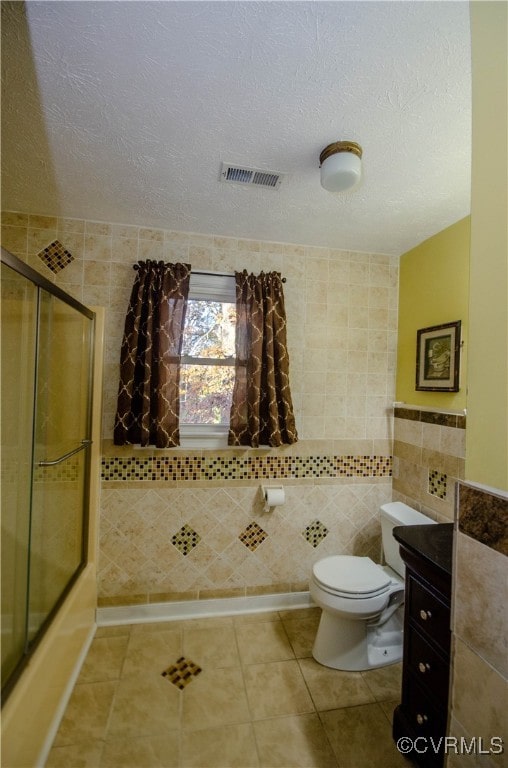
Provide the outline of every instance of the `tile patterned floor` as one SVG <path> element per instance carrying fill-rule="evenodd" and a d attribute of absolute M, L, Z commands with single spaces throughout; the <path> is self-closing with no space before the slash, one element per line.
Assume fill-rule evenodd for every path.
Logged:
<path fill-rule="evenodd" d="M 400 694 L 400 665 L 359 673 L 334 671 L 317 664 L 310 655 L 320 613 L 317 608 L 303 610 L 103 628 L 98 630 L 80 674 L 47 761 L 46 768 L 408 768 L 409 764 L 397 751 L 391 737 L 391 716 Z"/>

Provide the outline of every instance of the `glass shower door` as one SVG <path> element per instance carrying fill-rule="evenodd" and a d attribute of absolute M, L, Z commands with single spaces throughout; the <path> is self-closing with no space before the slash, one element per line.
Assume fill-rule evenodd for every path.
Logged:
<path fill-rule="evenodd" d="M 1 575 L 2 641 L 1 645 L 2 699 L 7 697 L 46 629 L 86 564 L 89 504 L 90 444 L 94 314 L 18 259 L 2 249 L 1 280 L 1 469 Z"/>
<path fill-rule="evenodd" d="M 34 393 L 37 305 L 37 288 L 24 277 L 2 263 L 1 282 L 2 336 L 1 353 L 1 436 L 2 440 L 1 517 L 1 658 L 2 680 L 8 679 L 16 667 L 25 650 L 28 581 L 29 540 L 32 476 L 32 442 Z"/>
<path fill-rule="evenodd" d="M 86 559 L 83 510 L 87 505 L 87 470 L 90 415 L 89 411 L 90 391 L 90 364 L 92 344 L 92 321 L 58 298 L 41 289 L 39 300 L 39 320 L 34 431 L 34 464 L 30 540 L 30 582 L 28 612 L 28 640 L 32 639 L 46 620 L 72 578 Z"/>

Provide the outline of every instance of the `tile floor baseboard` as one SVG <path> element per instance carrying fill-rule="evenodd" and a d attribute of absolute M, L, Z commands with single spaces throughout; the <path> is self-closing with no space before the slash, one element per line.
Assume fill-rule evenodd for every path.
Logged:
<path fill-rule="evenodd" d="M 294 593 L 281 593 L 253 596 L 181 601 L 97 608 L 96 621 L 98 627 L 107 626 L 200 618 L 207 618 L 274 611 L 307 608 L 315 606 L 308 592 L 296 592 Z"/>

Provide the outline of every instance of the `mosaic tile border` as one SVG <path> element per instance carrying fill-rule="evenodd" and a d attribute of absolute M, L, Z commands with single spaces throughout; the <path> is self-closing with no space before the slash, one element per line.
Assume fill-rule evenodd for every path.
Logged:
<path fill-rule="evenodd" d="M 459 530 L 489 547 L 508 556 L 508 495 L 500 491 L 498 494 L 489 490 L 459 482 L 457 494 L 458 520 Z"/>
<path fill-rule="evenodd" d="M 60 465 L 49 467 L 41 467 L 36 465 L 33 470 L 33 479 L 35 483 L 74 482 L 78 481 L 80 474 L 80 469 L 79 460 L 75 459 L 71 459 Z M 13 459 L 2 457 L 2 467 L 0 477 L 1 484 L 9 484 L 16 485 L 18 481 L 21 472 L 26 472 L 28 477 L 31 470 L 27 464 Z"/>
<path fill-rule="evenodd" d="M 392 456 L 356 456 L 296 457 L 292 456 L 242 457 L 221 458 L 217 457 L 171 457 L 149 456 L 147 457 L 102 457 L 101 480 L 106 481 L 166 481 L 170 482 L 181 481 L 249 480 L 274 479 L 309 479 L 318 477 L 337 478 L 370 477 L 392 477 Z"/>
<path fill-rule="evenodd" d="M 68 482 L 77 482 L 80 476 L 80 468 L 77 461 L 73 462 L 68 461 L 61 465 L 54 467 L 36 467 L 34 473 L 34 482 L 39 483 Z"/>
<path fill-rule="evenodd" d="M 466 429 L 466 416 L 461 414 L 451 414 L 433 411 L 428 411 L 399 407 L 394 407 L 394 417 L 409 420 L 433 424 L 441 426 L 452 427 L 462 429 Z"/>

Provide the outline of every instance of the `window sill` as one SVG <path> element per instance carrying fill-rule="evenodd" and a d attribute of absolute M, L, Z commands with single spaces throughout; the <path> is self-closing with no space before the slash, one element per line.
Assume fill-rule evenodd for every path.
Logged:
<path fill-rule="evenodd" d="M 196 450 L 203 449 L 223 449 L 228 448 L 228 436 L 229 428 L 226 426 L 185 425 L 180 427 L 180 449 Z"/>

